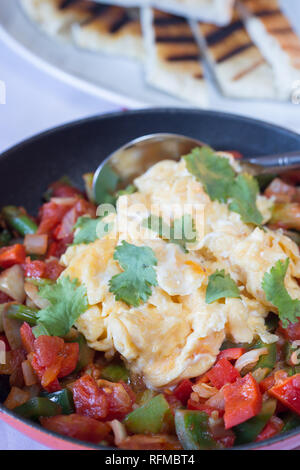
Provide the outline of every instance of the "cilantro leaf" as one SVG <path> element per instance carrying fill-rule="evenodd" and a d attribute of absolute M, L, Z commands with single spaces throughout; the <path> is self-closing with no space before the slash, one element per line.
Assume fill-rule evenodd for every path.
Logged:
<path fill-rule="evenodd" d="M 229 274 L 225 274 L 225 269 L 221 270 L 218 270 L 210 276 L 209 275 L 209 280 L 208 285 L 206 291 L 206 303 L 209 304 L 217 300 L 224 298 L 240 298 L 240 292 L 235 282 Z"/>
<path fill-rule="evenodd" d="M 262 287 L 266 295 L 267 300 L 273 304 L 278 310 L 279 317 L 284 328 L 288 327 L 288 322 L 295 323 L 297 322 L 300 315 L 300 301 L 297 299 L 292 299 L 289 294 L 284 284 L 284 280 L 290 261 L 288 257 L 284 262 L 280 260 L 272 267 L 269 273 L 267 271 L 264 275 L 262 283 Z"/>
<path fill-rule="evenodd" d="M 101 218 L 91 219 L 93 218 L 82 216 L 84 217 L 79 217 L 74 227 L 74 230 L 79 229 L 77 233 L 75 234 L 73 243 L 74 245 L 83 243 L 86 244 L 93 242 L 97 239 L 97 234 L 96 232 L 97 226 Z"/>
<path fill-rule="evenodd" d="M 88 307 L 88 302 L 86 294 L 86 290 L 84 286 L 80 285 L 76 279 L 72 280 L 68 277 L 62 277 L 53 285 L 45 285 L 39 289 L 39 295 L 49 301 L 50 305 L 38 312 L 38 322 L 48 331 L 50 335 L 57 336 L 63 336 L 67 334 L 80 315 L 86 311 Z"/>
<path fill-rule="evenodd" d="M 157 265 L 157 260 L 152 249 L 144 246 L 140 247 L 130 244 L 125 241 L 123 241 L 121 245 L 115 248 L 114 259 L 118 261 L 124 272 L 113 276 L 109 282 L 110 288 L 110 292 L 114 292 L 116 300 L 122 300 L 128 305 L 138 307 L 142 302 L 146 302 L 152 293 L 151 286 L 157 286 L 157 280 L 156 273 L 153 266 Z"/>
<path fill-rule="evenodd" d="M 79 229 L 74 237 L 73 245 L 81 244 L 88 244 L 93 242 L 101 238 L 112 230 L 113 226 L 113 222 L 105 222 L 101 216 L 95 219 L 88 217 L 82 216 L 84 217 L 79 217 L 73 229 Z"/>
<path fill-rule="evenodd" d="M 171 226 L 165 223 L 161 217 L 155 215 L 151 215 L 143 221 L 142 225 L 158 233 L 159 237 L 168 242 L 179 245 L 183 250 L 183 251 L 187 252 L 186 245 L 188 243 L 194 243 L 196 240 L 196 234 L 193 220 L 190 214 L 184 214 L 181 218 L 175 219 Z"/>
<path fill-rule="evenodd" d="M 227 158 L 223 157 L 217 155 L 214 150 L 207 146 L 200 148 L 196 148 L 189 154 L 184 157 L 188 171 L 196 177 L 196 179 L 202 183 L 211 200 L 217 200 L 220 202 L 226 202 L 235 177 L 235 173 Z"/>
<path fill-rule="evenodd" d="M 235 181 L 230 190 L 230 195 L 233 199 L 229 206 L 229 209 L 240 214 L 243 222 L 248 223 L 252 223 L 258 225 L 262 223 L 263 219 L 262 215 L 259 211 L 256 204 L 256 198 L 259 193 L 259 187 L 257 181 L 254 177 L 247 173 L 243 173 L 238 175 Z"/>
<path fill-rule="evenodd" d="M 129 195 L 134 193 L 138 190 L 137 189 L 134 185 L 130 184 L 132 185 L 128 185 L 125 189 L 117 191 L 116 194 L 117 199 L 120 196 L 125 195 Z"/>

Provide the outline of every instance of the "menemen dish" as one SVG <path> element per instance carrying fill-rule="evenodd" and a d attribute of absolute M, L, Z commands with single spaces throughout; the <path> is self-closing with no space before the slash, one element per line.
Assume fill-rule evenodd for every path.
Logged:
<path fill-rule="evenodd" d="M 93 200 L 91 190 L 92 174 L 84 175 L 87 190 L 83 194 L 64 178 L 49 186 L 37 217 L 31 217 L 23 207 L 7 206 L 2 208 L 0 223 L 0 324 L 2 352 L 0 370 L 0 397 L 5 406 L 23 417 L 38 422 L 46 429 L 87 442 L 128 449 L 215 449 L 264 440 L 300 425 L 300 258 L 299 253 L 300 175 L 296 172 L 281 177 L 257 178 L 245 172 L 237 152 L 216 152 L 207 146 L 195 149 L 179 161 L 164 160 L 156 164 L 123 190 L 108 192 L 98 209 Z"/>

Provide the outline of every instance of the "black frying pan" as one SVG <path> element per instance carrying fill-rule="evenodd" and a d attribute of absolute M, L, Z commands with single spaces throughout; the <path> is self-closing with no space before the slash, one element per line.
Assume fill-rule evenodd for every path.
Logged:
<path fill-rule="evenodd" d="M 34 214 L 41 204 L 41 196 L 49 184 L 63 175 L 68 175 L 76 185 L 82 186 L 81 174 L 94 170 L 102 160 L 114 150 L 134 138 L 144 135 L 158 132 L 177 133 L 193 137 L 206 142 L 218 150 L 237 150 L 246 156 L 256 156 L 298 150 L 300 146 L 300 136 L 287 130 L 262 122 L 234 115 L 208 111 L 176 109 L 156 109 L 152 110 L 133 111 L 94 117 L 63 126 L 34 137 L 14 147 L 0 156 L 0 206 L 9 204 L 22 205 Z M 282 449 L 287 441 L 292 441 L 295 446 L 295 437 L 300 431 L 299 427 L 283 436 L 278 436 L 262 443 L 238 447 L 245 449 L 272 446 L 279 448 L 278 441 L 282 441 Z M 15 418 L 15 413 L 5 410 L 0 404 L 0 410 Z M 28 421 L 17 418 L 18 422 L 23 421 L 29 425 Z M 39 426 L 30 422 L 31 427 Z M 76 444 L 76 440 L 66 439 Z M 45 431 L 50 437 L 53 433 Z"/>

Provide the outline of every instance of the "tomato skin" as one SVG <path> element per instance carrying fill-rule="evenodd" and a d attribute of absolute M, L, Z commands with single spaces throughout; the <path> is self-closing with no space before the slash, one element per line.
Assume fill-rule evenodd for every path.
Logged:
<path fill-rule="evenodd" d="M 67 237 L 63 239 L 54 241 L 50 244 L 47 254 L 47 258 L 53 257 L 60 258 L 65 252 L 69 244 L 73 243 L 73 234 L 72 234 Z"/>
<path fill-rule="evenodd" d="M 89 417 L 76 414 L 72 414 L 70 415 L 60 415 L 47 418 L 41 418 L 40 421 L 43 427 L 54 432 L 87 442 L 89 442 L 97 444 L 107 437 L 110 431 L 110 426 Z"/>
<path fill-rule="evenodd" d="M 275 385 L 267 391 L 269 394 L 278 400 L 284 405 L 296 413 L 300 415 L 300 374 L 296 374 L 296 375 L 289 377 L 284 381 L 280 383 Z"/>
<path fill-rule="evenodd" d="M 82 196 L 82 194 L 80 190 L 61 181 L 57 181 L 48 186 L 51 191 L 51 196 L 53 197 L 57 197 L 66 198 L 73 197 Z"/>
<path fill-rule="evenodd" d="M 35 337 L 32 332 L 32 330 L 29 324 L 25 322 L 24 322 L 21 327 L 20 329 L 20 333 L 23 345 L 25 349 L 28 354 L 34 352 L 34 347 Z"/>
<path fill-rule="evenodd" d="M 44 261 L 36 260 L 31 261 L 30 257 L 26 257 L 25 262 L 23 266 L 24 272 L 25 277 L 39 279 L 45 277 L 45 269 L 46 269 Z"/>
<path fill-rule="evenodd" d="M 69 236 L 73 234 L 73 229 L 79 217 L 85 215 L 89 215 L 92 217 L 96 217 L 96 207 L 91 203 L 83 199 L 79 199 L 69 211 L 65 214 L 57 231 L 55 234 L 55 238 L 58 240 L 64 239 Z"/>
<path fill-rule="evenodd" d="M 14 300 L 8 296 L 8 295 L 0 291 L 0 304 L 11 302 Z"/>
<path fill-rule="evenodd" d="M 284 425 L 284 422 L 279 418 L 275 416 L 273 416 L 262 431 L 257 438 L 255 442 L 259 442 L 270 438 L 273 437 L 279 433 L 280 433 Z"/>
<path fill-rule="evenodd" d="M 24 245 L 18 244 L 16 244 L 11 246 L 7 247 L 0 248 L 0 268 L 6 269 L 16 264 L 22 264 L 25 262 L 26 254 Z"/>
<path fill-rule="evenodd" d="M 55 281 L 56 281 L 65 268 L 59 264 L 60 263 L 56 260 L 54 259 L 46 262 L 45 271 L 45 278 Z"/>
<path fill-rule="evenodd" d="M 283 328 L 282 324 L 280 321 L 278 331 L 282 336 L 283 334 L 284 338 L 290 341 L 300 340 L 300 319 L 298 322 L 293 324 L 291 323 L 290 322 L 287 328 Z"/>
<path fill-rule="evenodd" d="M 255 416 L 260 412 L 262 405 L 262 397 L 258 383 L 256 382 L 251 373 L 249 373 L 242 378 L 238 378 L 235 383 L 225 385 L 223 391 L 224 391 L 225 405 L 225 415 L 224 413 L 225 428 L 229 429 Z"/>
<path fill-rule="evenodd" d="M 21 333 L 22 340 L 24 341 L 24 345 L 28 350 L 33 347 L 33 351 L 30 358 L 32 366 L 39 378 L 43 387 L 44 388 L 49 391 L 55 391 L 60 389 L 58 378 L 62 378 L 74 371 L 78 362 L 79 352 L 79 347 L 78 343 L 65 343 L 62 338 L 43 335 L 34 340 L 33 345 L 32 344 L 32 336 L 29 340 L 29 325 L 25 327 L 23 325 L 23 334 Z"/>
<path fill-rule="evenodd" d="M 79 415 L 87 416 L 99 420 L 103 420 L 107 417 L 108 413 L 109 406 L 106 394 L 98 386 L 96 382 L 92 377 L 88 375 L 84 375 L 74 383 L 72 388 L 73 394 L 73 398 L 76 410 Z"/>
<path fill-rule="evenodd" d="M 224 358 L 228 360 L 228 361 L 235 360 L 236 360 L 243 355 L 246 351 L 246 349 L 244 348 L 230 348 L 222 351 L 218 354 L 217 360 L 223 359 Z"/>
<path fill-rule="evenodd" d="M 192 392 L 192 382 L 188 379 L 183 379 L 177 386 L 174 391 L 174 394 L 177 399 L 180 400 L 183 405 L 187 405 L 186 404 Z"/>
<path fill-rule="evenodd" d="M 220 414 L 220 410 L 216 410 L 215 408 L 209 406 L 204 403 L 197 402 L 191 399 L 189 399 L 187 403 L 187 408 L 190 410 L 194 410 L 203 411 L 207 413 L 210 416 L 213 411 L 218 411 Z"/>
<path fill-rule="evenodd" d="M 53 230 L 59 224 L 66 213 L 72 206 L 68 204 L 57 204 L 51 200 L 50 202 L 46 203 L 41 207 L 40 212 L 40 223 L 37 232 L 39 234 L 46 234 L 50 236 Z"/>
<path fill-rule="evenodd" d="M 221 358 L 206 374 L 209 379 L 215 388 L 221 389 L 225 384 L 236 382 L 234 381 L 241 376 L 239 373 L 229 361 L 225 358 Z"/>

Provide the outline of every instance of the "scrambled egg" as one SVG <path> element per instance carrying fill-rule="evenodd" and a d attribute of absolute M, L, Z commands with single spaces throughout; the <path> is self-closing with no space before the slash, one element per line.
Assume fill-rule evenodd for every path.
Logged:
<path fill-rule="evenodd" d="M 76 278 L 86 287 L 90 307 L 77 321 L 77 327 L 84 335 L 92 348 L 106 353 L 107 357 L 112 357 L 116 351 L 120 353 L 133 373 L 142 375 L 147 385 L 153 388 L 171 385 L 186 377 L 195 377 L 203 373 L 213 365 L 222 343 L 226 337 L 235 342 L 250 342 L 258 336 L 267 344 L 278 339 L 266 330 L 264 319 L 272 308 L 266 298 L 261 286 L 263 276 L 278 260 L 291 259 L 285 281 L 286 287 L 293 298 L 300 298 L 300 289 L 295 278 L 300 278 L 300 260 L 298 247 L 279 231 L 263 230 L 243 223 L 239 214 L 229 211 L 227 204 L 211 201 L 199 181 L 186 170 L 185 160 L 179 162 L 162 161 L 151 168 L 143 175 L 135 180 L 136 193 L 119 197 L 117 204 L 117 213 L 109 216 L 115 223 L 114 233 L 87 245 L 70 246 L 61 261 L 66 267 L 64 275 Z M 109 292 L 109 279 L 122 271 L 117 261 L 113 259 L 114 249 L 124 240 L 135 245 L 151 247 L 157 259 L 156 273 L 158 283 L 147 302 L 137 307 L 131 307 L 120 301 L 116 301 L 113 293 Z M 143 220 L 151 214 L 155 205 L 159 205 L 163 220 L 172 220 L 182 213 L 183 208 L 201 205 L 204 217 L 195 220 L 198 241 L 188 244 L 188 252 L 184 252 L 179 246 L 160 239 L 158 235 L 142 225 Z M 216 269 L 225 269 L 239 286 L 241 298 L 228 298 L 207 305 L 204 298 L 209 277 Z M 257 205 L 264 218 L 264 223 L 269 220 L 272 202 L 262 196 L 257 196 Z M 223 153 L 237 172 L 241 171 L 239 164 L 231 155 Z"/>

